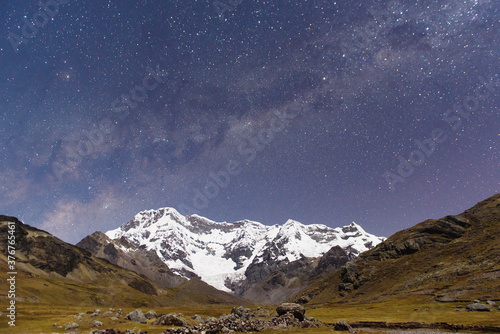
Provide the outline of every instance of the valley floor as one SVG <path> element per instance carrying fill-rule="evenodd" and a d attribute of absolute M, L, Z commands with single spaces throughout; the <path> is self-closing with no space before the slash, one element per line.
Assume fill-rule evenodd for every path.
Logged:
<path fill-rule="evenodd" d="M 317 328 L 300 329 L 295 327 L 286 329 L 288 332 L 301 333 L 333 333 L 334 329 L 326 324 L 335 324 L 338 320 L 343 320 L 349 323 L 366 322 L 375 322 L 406 323 L 410 322 L 431 323 L 445 323 L 457 325 L 480 326 L 491 326 L 496 328 L 493 332 L 500 332 L 500 311 L 494 309 L 489 312 L 464 312 L 465 306 L 469 303 L 440 303 L 422 298 L 413 298 L 405 297 L 396 300 L 359 304 L 340 304 L 307 306 L 306 316 L 320 320 L 325 324 Z M 122 307 L 123 315 L 117 320 L 110 320 L 110 315 L 104 317 L 103 313 L 109 309 L 108 307 L 72 306 L 50 306 L 33 303 L 17 303 L 16 327 L 8 327 L 5 312 L 0 318 L 0 332 L 5 334 L 16 333 L 70 333 L 63 328 L 68 324 L 76 322 L 80 324 L 78 333 L 87 333 L 96 329 L 112 328 L 122 330 L 146 331 L 150 334 L 159 334 L 168 327 L 136 323 L 124 319 L 125 315 L 138 308 Z M 191 317 L 197 314 L 203 317 L 217 317 L 231 312 L 231 306 L 211 305 L 213 306 L 173 307 L 163 307 L 153 308 L 157 314 L 182 313 L 185 320 L 191 325 L 197 324 Z M 396 329 L 359 328 L 356 333 L 381 333 L 436 333 L 436 329 L 411 330 L 407 331 Z M 103 323 L 103 327 L 95 328 L 90 325 L 91 320 L 98 320 Z M 260 332 L 264 334 L 283 333 L 283 330 L 269 330 Z M 90 313 L 94 312 L 97 307 L 102 311 L 99 316 L 91 318 Z M 274 313 L 275 307 L 266 306 L 262 308 L 268 310 L 270 315 Z M 0 301 L 1 310 L 5 310 L 7 306 L 4 299 Z M 82 320 L 78 321 L 75 317 L 78 313 L 85 313 Z M 141 307 L 144 313 L 152 309 L 148 307 Z M 441 328 L 440 332 L 446 331 Z M 117 310 L 115 306 L 113 313 Z"/>

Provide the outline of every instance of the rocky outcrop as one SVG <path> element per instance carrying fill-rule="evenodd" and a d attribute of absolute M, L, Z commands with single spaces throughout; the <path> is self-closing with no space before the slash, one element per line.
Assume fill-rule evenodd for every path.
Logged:
<path fill-rule="evenodd" d="M 325 274 L 332 273 L 338 269 L 343 266 L 352 258 L 345 250 L 338 246 L 333 247 L 319 259 L 316 267 L 311 271 L 309 279 L 314 279 L 320 276 Z"/>
<path fill-rule="evenodd" d="M 288 311 L 276 317 L 272 317 L 270 320 L 257 319 L 254 315 L 260 311 L 254 311 L 243 307 L 233 308 L 231 314 L 223 315 L 218 318 L 207 318 L 204 323 L 193 326 L 185 326 L 181 328 L 170 328 L 165 330 L 163 334 L 175 334 L 214 333 L 251 332 L 259 332 L 265 330 L 283 330 L 295 328 L 310 328 L 319 327 L 322 323 L 314 319 L 304 315 L 305 311 L 301 305 L 283 305 L 282 309 Z M 298 311 L 299 317 L 293 315 Z"/>

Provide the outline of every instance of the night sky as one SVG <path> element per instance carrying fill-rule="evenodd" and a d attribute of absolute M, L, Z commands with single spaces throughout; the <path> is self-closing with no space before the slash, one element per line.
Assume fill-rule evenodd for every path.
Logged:
<path fill-rule="evenodd" d="M 0 1 L 0 213 L 19 217 L 25 223 L 44 229 L 73 244 L 96 230 L 106 231 L 125 223 L 141 210 L 174 207 L 184 214 L 196 213 L 217 221 L 255 220 L 266 224 L 284 224 L 289 217 L 305 224 L 320 223 L 336 228 L 354 221 L 371 233 L 385 237 L 424 220 L 459 213 L 499 191 L 500 3 L 492 0 L 396 1 L 288 1 L 228 0 L 138 1 L 42 0 L 42 8 L 37 1 Z"/>

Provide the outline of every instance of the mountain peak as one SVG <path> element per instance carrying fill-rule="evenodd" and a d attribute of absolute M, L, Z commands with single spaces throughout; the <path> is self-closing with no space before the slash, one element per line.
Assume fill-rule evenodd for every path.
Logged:
<path fill-rule="evenodd" d="M 283 228 L 299 228 L 304 227 L 304 225 L 296 220 L 288 219 L 286 223 L 283 226 Z"/>

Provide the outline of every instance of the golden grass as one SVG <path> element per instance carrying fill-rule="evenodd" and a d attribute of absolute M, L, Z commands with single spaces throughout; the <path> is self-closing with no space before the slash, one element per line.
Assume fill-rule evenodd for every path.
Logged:
<path fill-rule="evenodd" d="M 412 297 L 404 296 L 399 298 L 395 298 L 388 300 L 369 303 L 354 303 L 336 304 L 308 309 L 306 314 L 328 323 L 334 323 L 339 320 L 343 320 L 348 322 L 369 321 L 398 322 L 422 322 L 427 323 L 446 322 L 451 324 L 474 325 L 483 325 L 500 326 L 500 311 L 494 310 L 490 312 L 477 312 L 455 311 L 455 307 L 462 306 L 464 310 L 467 303 L 442 303 L 434 301 L 426 297 Z"/>
<path fill-rule="evenodd" d="M 428 323 L 441 322 L 446 322 L 454 324 L 500 326 L 500 311 L 494 310 L 490 312 L 457 312 L 453 310 L 458 306 L 466 306 L 462 303 L 440 303 L 420 297 L 406 298 L 407 297 L 380 302 L 357 304 L 335 304 L 326 306 L 308 307 L 306 314 L 327 323 L 334 323 L 340 319 L 349 322 L 368 321 L 407 322 L 411 321 Z M 135 323 L 123 319 L 125 315 L 137 308 L 122 307 L 123 314 L 118 321 L 112 321 L 108 318 L 114 315 L 105 316 L 101 315 L 110 307 L 69 306 L 53 306 L 36 303 L 17 303 L 16 327 L 6 327 L 5 317 L 1 317 L 0 332 L 5 334 L 30 333 L 64 333 L 65 324 L 75 322 L 74 316 L 80 313 L 92 312 L 98 307 L 102 313 L 97 317 L 91 319 L 90 314 L 85 314 L 83 321 L 77 321 L 80 325 L 79 333 L 87 333 L 93 329 L 90 325 L 91 320 L 99 320 L 105 324 L 98 329 L 111 328 L 123 330 L 129 329 L 144 330 L 151 334 L 160 334 L 166 327 Z M 190 319 L 193 315 L 197 314 L 203 317 L 211 316 L 216 317 L 230 313 L 232 306 L 225 306 L 215 305 L 212 307 L 208 306 L 190 307 L 183 306 L 157 307 L 152 308 L 146 307 L 141 308 L 144 313 L 152 309 L 159 314 L 174 313 L 182 313 L 184 317 L 191 325 L 196 324 Z M 293 328 L 284 332 L 303 333 L 307 334 L 312 333 L 317 334 L 334 332 L 331 328 L 324 326 L 316 329 L 301 329 Z M 273 330 L 263 331 L 262 334 L 281 333 L 285 331 Z M 5 298 L 0 304 L 3 310 L 6 306 Z M 53 327 L 54 322 L 64 327 L 62 328 Z M 417 309 L 429 309 L 429 311 L 414 311 Z M 274 307 L 266 307 L 273 312 Z M 115 311 L 119 308 L 114 307 Z"/>

